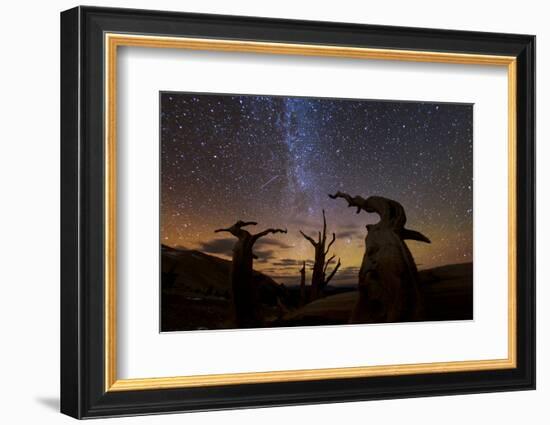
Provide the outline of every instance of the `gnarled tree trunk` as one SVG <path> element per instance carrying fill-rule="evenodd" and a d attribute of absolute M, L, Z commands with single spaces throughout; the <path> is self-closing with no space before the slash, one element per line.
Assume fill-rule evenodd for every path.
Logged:
<path fill-rule="evenodd" d="M 268 229 L 257 234 L 252 234 L 241 228 L 251 225 L 256 225 L 256 222 L 247 222 L 239 221 L 229 228 L 215 230 L 215 232 L 229 232 L 238 239 L 233 248 L 233 253 L 231 269 L 231 282 L 234 313 L 235 320 L 237 327 L 242 328 L 258 327 L 262 326 L 262 320 L 258 298 L 258 291 L 256 287 L 253 283 L 253 259 L 257 258 L 253 252 L 253 247 L 256 241 L 267 234 L 274 233 L 287 233 L 286 229 Z"/>
<path fill-rule="evenodd" d="M 379 213 L 381 219 L 377 224 L 367 225 L 368 233 L 365 239 L 365 251 L 359 273 L 358 289 L 359 293 L 358 301 L 351 314 L 350 323 L 373 323 L 407 321 L 418 320 L 422 316 L 423 302 L 418 281 L 417 268 L 411 253 L 404 241 L 410 239 L 430 243 L 429 239 L 417 231 L 410 230 L 405 228 L 406 218 L 405 211 L 401 204 L 393 200 L 376 196 L 365 199 L 359 196 L 352 197 L 347 194 L 339 192 L 334 195 L 328 195 L 332 198 L 345 198 L 348 202 L 348 206 L 357 208 L 357 213 L 362 211 Z"/>

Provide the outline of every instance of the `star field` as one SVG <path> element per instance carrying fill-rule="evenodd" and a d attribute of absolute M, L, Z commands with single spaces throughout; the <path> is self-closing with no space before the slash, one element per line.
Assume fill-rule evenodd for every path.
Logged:
<path fill-rule="evenodd" d="M 161 242 L 168 245 L 196 249 L 226 258 L 231 255 L 232 240 L 213 233 L 214 229 L 228 226 L 239 220 L 253 220 L 259 223 L 253 233 L 268 227 L 288 228 L 288 234 L 267 239 L 256 247 L 256 267 L 283 283 L 297 283 L 301 261 L 313 258 L 311 245 L 298 233 L 299 229 L 314 235 L 320 229 L 322 208 L 326 211 L 328 228 L 338 236 L 333 252 L 342 258 L 342 268 L 333 281 L 353 283 L 362 258 L 366 224 L 378 221 L 375 214 L 356 214 L 342 202 L 332 200 L 326 195 L 339 190 L 364 197 L 379 195 L 394 199 L 403 205 L 407 214 L 407 227 L 420 231 L 433 240 L 431 245 L 407 241 L 419 268 L 472 261 L 472 169 L 473 157 L 472 124 L 473 106 L 464 104 L 330 99 L 268 96 L 222 95 L 163 92 L 161 98 Z"/>

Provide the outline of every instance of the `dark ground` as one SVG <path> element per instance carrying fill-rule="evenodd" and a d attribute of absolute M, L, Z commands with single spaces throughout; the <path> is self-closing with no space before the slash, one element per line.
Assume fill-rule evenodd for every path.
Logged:
<path fill-rule="evenodd" d="M 198 251 L 173 249 L 162 245 L 162 273 L 161 326 L 162 331 L 179 331 L 205 329 L 226 329 L 233 328 L 229 275 L 231 262 Z M 323 298 L 299 308 L 299 287 L 281 285 L 262 273 L 256 272 L 254 278 L 258 286 L 262 314 L 267 327 L 325 325 L 346 324 L 358 293 L 353 286 L 343 287 L 328 287 Z M 419 272 L 426 308 L 424 321 L 455 320 L 468 320 L 473 318 L 473 270 L 472 263 L 466 263 L 440 267 Z"/>

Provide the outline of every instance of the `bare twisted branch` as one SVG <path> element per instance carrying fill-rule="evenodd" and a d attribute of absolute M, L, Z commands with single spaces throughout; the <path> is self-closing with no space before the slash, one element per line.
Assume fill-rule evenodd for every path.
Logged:
<path fill-rule="evenodd" d="M 351 195 L 338 191 L 337 193 L 333 195 L 329 194 L 328 196 L 332 199 L 342 198 L 346 200 L 348 203 L 348 207 L 356 207 L 357 209 L 356 213 L 359 214 L 362 209 L 365 210 L 365 204 L 366 200 L 363 198 L 359 196 L 352 197 Z"/>
<path fill-rule="evenodd" d="M 325 281 L 325 286 L 327 285 L 334 276 L 340 267 L 341 266 L 341 262 L 339 258 L 337 264 L 331 273 Z"/>
<path fill-rule="evenodd" d="M 307 239 L 315 248 L 318 244 L 318 242 L 315 242 L 315 240 L 309 236 L 304 233 L 300 230 L 299 232 L 300 232 L 305 239 Z"/>
<path fill-rule="evenodd" d="M 269 234 L 282 233 L 286 234 L 287 233 L 287 229 L 273 228 L 269 228 L 257 234 L 253 235 L 253 240 L 255 241 L 262 237 L 263 237 Z"/>

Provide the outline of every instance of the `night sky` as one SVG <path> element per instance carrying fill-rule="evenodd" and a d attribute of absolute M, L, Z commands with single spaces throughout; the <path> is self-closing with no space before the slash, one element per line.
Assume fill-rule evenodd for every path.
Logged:
<path fill-rule="evenodd" d="M 356 283 L 366 235 L 365 225 L 379 220 L 376 214 L 356 213 L 342 200 L 330 200 L 326 194 L 341 191 L 365 197 L 377 195 L 394 199 L 404 206 L 407 216 L 407 227 L 423 232 L 433 243 L 407 242 L 420 269 L 472 261 L 472 115 L 473 105 L 460 104 L 236 95 L 221 95 L 163 92 L 161 98 L 161 242 L 168 246 L 199 250 L 224 258 L 230 258 L 235 238 L 213 233 L 215 229 L 229 226 L 239 220 L 258 222 L 258 226 L 246 228 L 254 234 L 268 227 L 288 228 L 288 233 L 262 239 L 256 245 L 255 267 L 282 283 L 298 283 L 300 263 L 313 257 L 313 247 L 299 234 L 298 229 L 315 236 L 322 223 L 322 208 L 326 211 L 328 230 L 338 236 L 332 250 L 343 263 L 332 283 Z"/>

